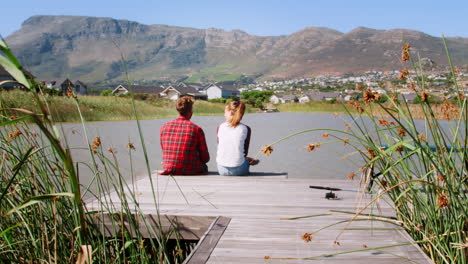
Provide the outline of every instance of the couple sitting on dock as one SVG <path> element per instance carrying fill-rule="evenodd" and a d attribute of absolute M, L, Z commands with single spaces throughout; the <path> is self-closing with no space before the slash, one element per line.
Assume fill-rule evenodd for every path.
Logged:
<path fill-rule="evenodd" d="M 193 101 L 192 97 L 188 96 L 183 96 L 177 100 L 176 108 L 180 115 L 179 117 L 166 123 L 161 127 L 160 134 L 160 139 L 163 157 L 163 171 L 159 173 L 162 175 L 204 175 L 208 173 L 208 169 L 206 164 L 210 158 L 203 130 L 198 126 L 191 122 Z M 218 146 L 216 159 L 219 175 L 231 175 L 242 176 L 249 175 L 249 171 L 250 165 L 256 165 L 259 161 L 253 158 L 247 157 L 249 147 L 251 132 L 250 127 L 240 123 L 245 111 L 245 104 L 240 101 L 232 101 L 226 105 L 224 116 L 226 121 L 218 126 L 217 137 Z"/>

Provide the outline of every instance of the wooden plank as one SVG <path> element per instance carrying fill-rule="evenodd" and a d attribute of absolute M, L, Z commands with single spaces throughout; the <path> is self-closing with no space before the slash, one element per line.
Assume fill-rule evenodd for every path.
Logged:
<path fill-rule="evenodd" d="M 185 217 L 189 218 L 193 216 L 203 217 L 210 216 L 204 220 L 208 226 L 215 217 L 220 216 L 231 218 L 228 226 L 222 232 L 218 232 L 220 237 L 215 241 L 211 241 L 211 234 L 203 237 L 200 229 L 196 233 L 204 241 L 198 245 L 190 258 L 199 263 L 302 263 L 302 258 L 362 249 L 363 245 L 375 247 L 409 242 L 401 227 L 389 223 L 364 221 L 338 224 L 316 233 L 314 232 L 333 223 L 353 218 L 353 214 L 335 212 L 330 216 L 330 210 L 337 210 L 354 212 L 366 205 L 375 197 L 365 193 L 349 191 L 338 191 L 339 200 L 327 200 L 323 197 L 327 191 L 310 189 L 308 185 L 317 185 L 352 190 L 360 190 L 358 181 L 318 179 L 283 179 L 279 177 L 272 178 L 216 176 L 182 176 L 170 177 L 153 175 L 153 182 L 158 183 L 152 186 L 149 177 L 137 181 L 130 189 L 136 189 L 135 201 L 127 201 L 131 207 L 137 204 L 142 211 L 149 215 L 158 214 L 151 194 L 154 189 L 157 195 L 159 214 L 181 217 L 178 222 Z M 318 263 L 361 263 L 365 259 L 377 264 L 386 263 L 404 263 L 409 259 L 421 263 L 431 263 L 417 245 L 391 247 L 381 251 L 368 251 L 317 259 Z M 391 205 L 382 201 L 379 209 L 370 207 L 363 212 L 390 216 L 395 215 Z M 113 206 L 107 206 L 120 211 L 120 199 L 117 193 L 109 193 L 106 197 L 114 202 Z M 312 241 L 307 243 L 300 238 L 305 232 L 314 233 Z M 284 218 L 308 216 L 319 214 L 329 214 L 318 217 L 303 218 L 294 220 L 284 220 Z M 87 204 L 89 209 L 102 210 L 98 202 L 94 201 Z M 183 226 L 197 225 L 195 220 L 191 222 L 184 222 Z M 341 245 L 332 243 L 336 238 Z M 267 261 L 263 256 L 271 256 Z M 207 247 L 209 241 L 213 245 Z M 204 256 L 195 255 L 196 252 Z M 179 225 L 180 230 L 185 229 Z"/>
<path fill-rule="evenodd" d="M 216 217 L 210 216 L 194 216 L 172 215 L 155 215 L 149 214 L 142 217 L 133 215 L 131 220 L 127 215 L 120 216 L 120 214 L 106 214 L 102 215 L 96 215 L 95 222 L 98 226 L 102 224 L 104 236 L 111 237 L 122 234 L 122 228 L 134 238 L 137 234 L 134 228 L 135 224 L 139 227 L 138 231 L 141 236 L 145 238 L 154 238 L 161 235 L 167 236 L 172 239 L 195 240 L 200 240 Z"/>
<path fill-rule="evenodd" d="M 216 245 L 228 226 L 231 220 L 230 218 L 220 216 L 216 219 L 200 241 L 183 263 L 186 264 L 202 264 L 206 263 Z"/>

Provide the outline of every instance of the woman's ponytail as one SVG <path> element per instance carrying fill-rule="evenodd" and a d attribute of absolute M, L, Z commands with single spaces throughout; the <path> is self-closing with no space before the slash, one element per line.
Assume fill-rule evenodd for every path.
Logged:
<path fill-rule="evenodd" d="M 228 108 L 228 110 L 232 113 L 233 113 L 232 119 L 230 121 L 230 126 L 235 127 L 239 124 L 243 117 L 245 110 L 245 103 L 241 101 L 236 101 L 238 100 L 230 102 L 227 106 Z"/>

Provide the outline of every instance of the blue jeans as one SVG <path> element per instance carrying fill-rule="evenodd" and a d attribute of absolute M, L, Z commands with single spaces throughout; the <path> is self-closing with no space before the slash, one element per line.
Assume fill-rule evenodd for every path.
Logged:
<path fill-rule="evenodd" d="M 219 175 L 226 176 L 246 176 L 250 174 L 249 169 L 250 165 L 248 161 L 246 160 L 245 159 L 244 163 L 237 167 L 225 167 L 218 164 L 217 166 L 218 168 Z"/>

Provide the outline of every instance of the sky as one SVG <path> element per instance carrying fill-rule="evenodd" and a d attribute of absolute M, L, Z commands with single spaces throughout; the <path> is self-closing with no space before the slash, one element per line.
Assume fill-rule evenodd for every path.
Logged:
<path fill-rule="evenodd" d="M 135 21 L 144 24 L 162 24 L 203 29 L 208 28 L 218 28 L 230 31 L 234 29 L 241 30 L 253 35 L 268 36 L 288 35 L 301 30 L 306 27 L 325 27 L 337 30 L 344 33 L 361 26 L 375 29 L 392 29 L 401 28 L 417 30 L 438 37 L 443 34 L 448 37 L 468 37 L 468 0 L 424 0 L 354 0 L 227 0 L 125 0 L 81 0 L 77 1 L 69 0 L 6 0 L 0 5 L 1 9 L 0 35 L 6 37 L 21 27 L 21 23 L 33 15 L 71 15 L 105 17 Z"/>

